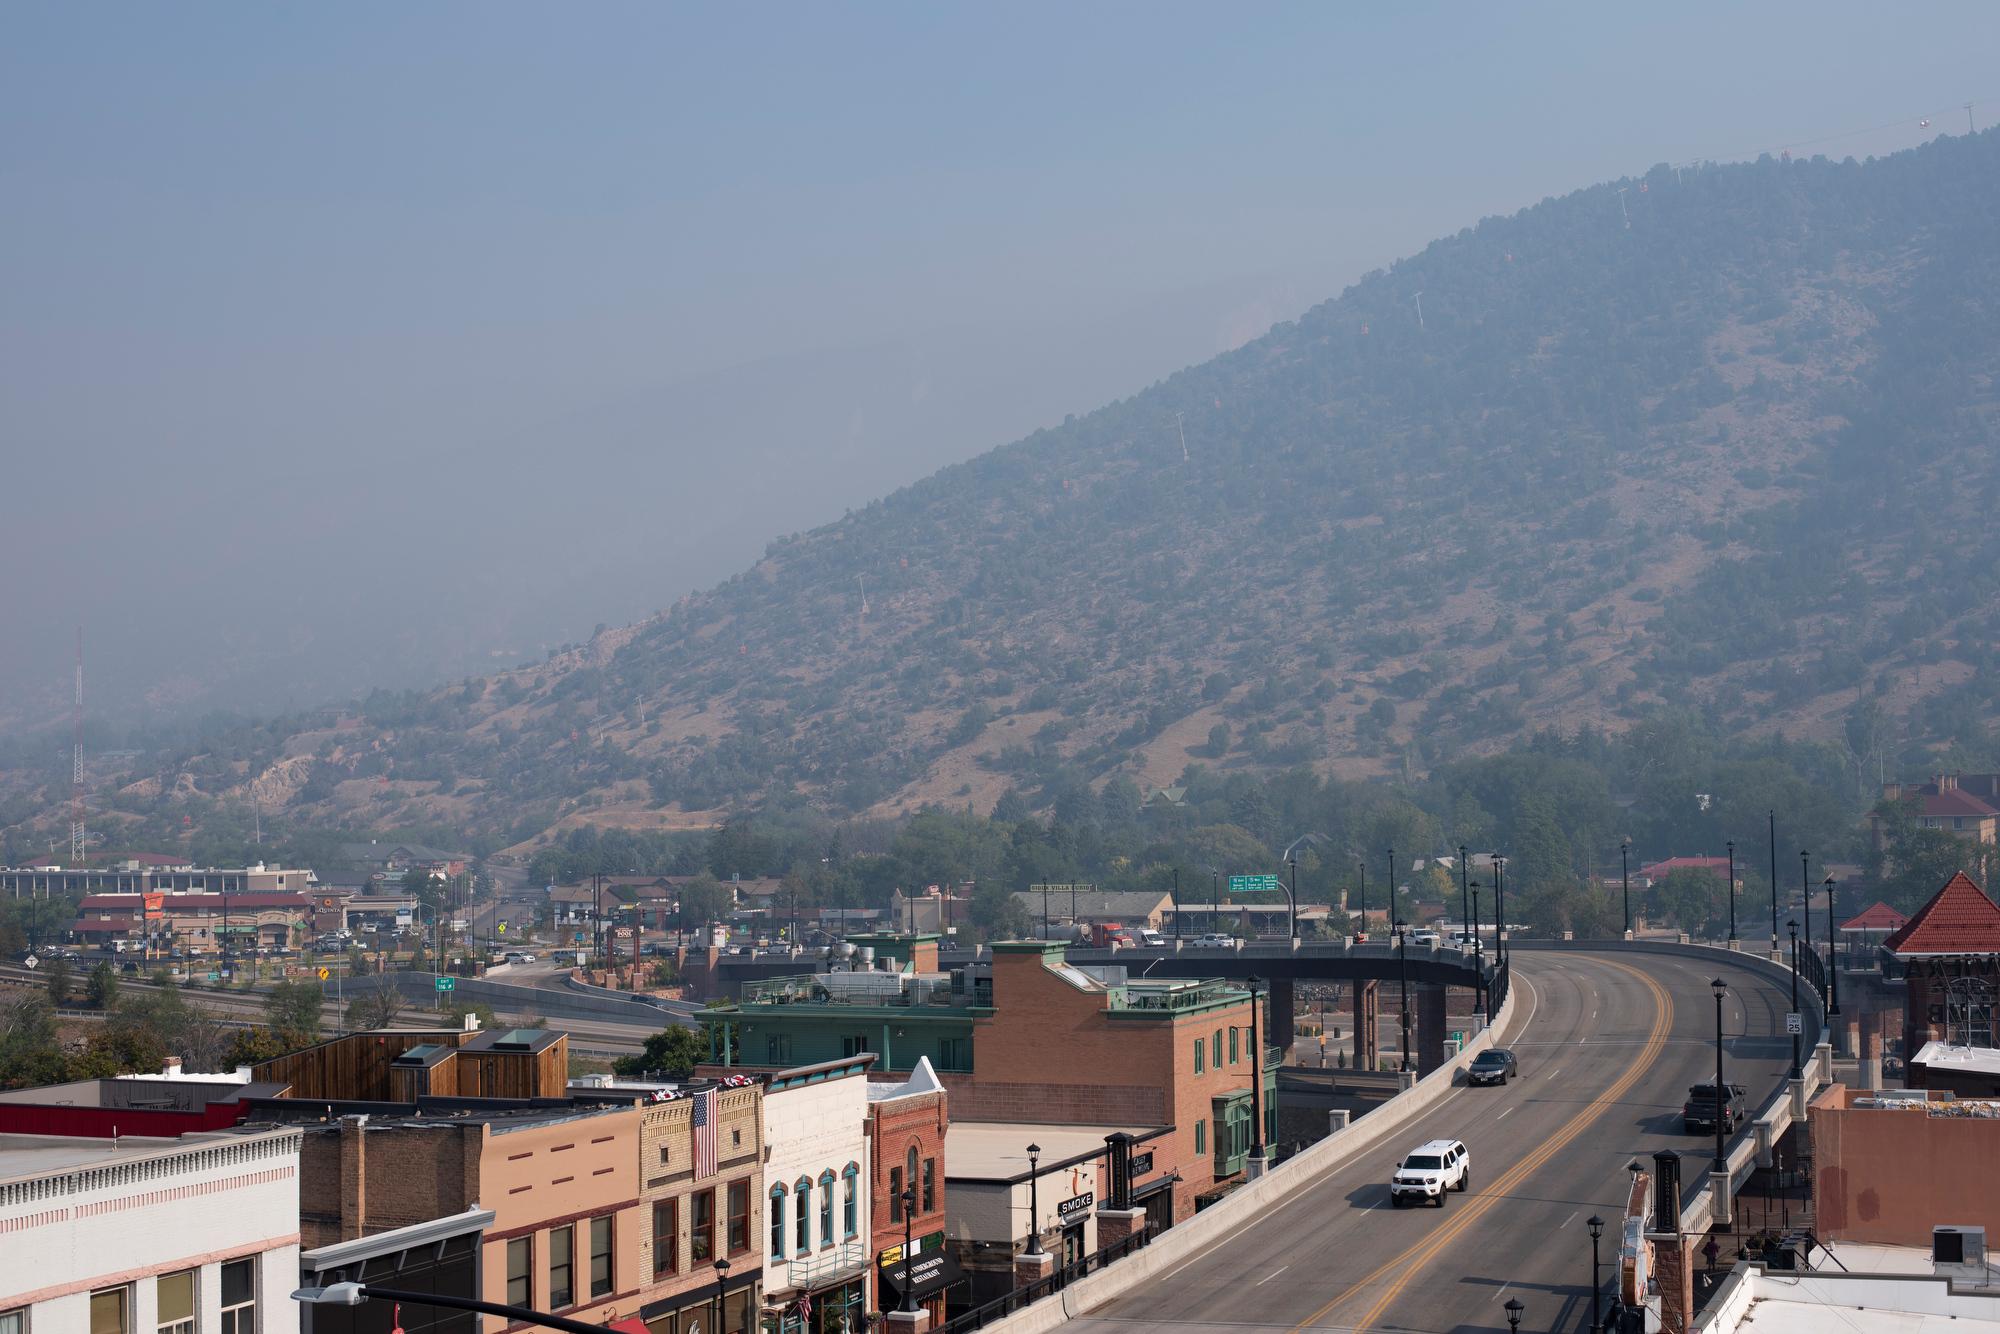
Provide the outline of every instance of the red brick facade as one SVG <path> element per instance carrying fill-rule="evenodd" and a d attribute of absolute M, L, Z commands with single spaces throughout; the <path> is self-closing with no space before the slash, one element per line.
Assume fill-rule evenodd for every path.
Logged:
<path fill-rule="evenodd" d="M 884 1294 L 876 1289 L 882 1253 L 902 1246 L 906 1228 L 899 1193 L 912 1185 L 916 1192 L 916 1207 L 907 1231 L 915 1240 L 944 1230 L 946 1214 L 945 1149 L 949 1117 L 946 1092 L 919 1092 L 904 1096 L 871 1101 L 867 1125 L 872 1169 L 870 1217 L 876 1254 L 871 1257 L 867 1309 L 882 1310 Z M 942 1319 L 944 1299 L 941 1295 L 926 1303 L 935 1318 Z"/>
<path fill-rule="evenodd" d="M 1017 952 L 1002 947 L 993 957 L 993 1015 L 974 1021 L 975 1076 L 946 1077 L 958 1119 L 1139 1126 L 1172 1124 L 1174 1133 L 1149 1142 L 1156 1158 L 1148 1181 L 1178 1171 L 1183 1179 L 1174 1186 L 1174 1220 L 1192 1217 L 1196 1197 L 1213 1189 L 1216 1136 L 1211 1099 L 1248 1088 L 1253 1066 L 1249 1040 L 1250 1001 L 1187 1012 L 1166 1012 L 1142 1017 L 1113 1017 L 1104 991 L 1082 989 L 1056 969 L 1061 953 Z M 1203 1042 L 1200 1073 L 1196 1073 L 1195 1043 Z"/>

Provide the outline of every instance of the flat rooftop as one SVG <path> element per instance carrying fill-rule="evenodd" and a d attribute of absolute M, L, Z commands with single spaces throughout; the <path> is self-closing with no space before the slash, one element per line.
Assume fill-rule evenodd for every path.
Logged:
<path fill-rule="evenodd" d="M 118 1139 L 27 1134 L 0 1134 L 0 1183 L 58 1174 L 74 1170 L 118 1164 L 243 1138 L 245 1134 L 273 1130 L 269 1125 L 194 1132 L 176 1137 L 123 1136 Z"/>
<path fill-rule="evenodd" d="M 1107 1152 L 1106 1137 L 1121 1131 L 1142 1139 L 1158 1134 L 1167 1127 L 1119 1125 L 1058 1125 L 953 1120 L 948 1127 L 946 1143 L 947 1180 L 961 1179 L 1005 1181 L 1026 1177 L 1030 1170 L 1026 1146 L 1031 1143 L 1040 1145 L 1039 1170 L 1046 1172 L 1053 1165 Z"/>

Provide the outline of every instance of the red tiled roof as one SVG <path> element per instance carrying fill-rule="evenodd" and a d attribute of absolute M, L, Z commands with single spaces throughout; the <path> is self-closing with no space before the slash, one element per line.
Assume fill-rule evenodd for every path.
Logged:
<path fill-rule="evenodd" d="M 1859 914 L 1840 925 L 1842 931 L 1896 931 L 1909 921 L 1909 917 L 1879 901 Z"/>
<path fill-rule="evenodd" d="M 1884 946 L 1899 956 L 1984 954 L 2000 952 L 2000 906 L 1996 906 L 1965 873 L 1957 873 L 1901 928 L 1885 939 Z"/>
<path fill-rule="evenodd" d="M 1936 817 L 1947 816 L 1958 817 L 1973 816 L 1978 817 L 1991 816 L 1997 813 L 1994 807 L 1980 798 L 1960 789 L 1953 788 L 1941 792 L 1921 794 L 1920 807 L 1922 815 Z"/>

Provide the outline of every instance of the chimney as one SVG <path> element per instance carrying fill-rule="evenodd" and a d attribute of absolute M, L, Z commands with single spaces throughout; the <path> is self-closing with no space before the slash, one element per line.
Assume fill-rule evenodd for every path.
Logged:
<path fill-rule="evenodd" d="M 170 1079 L 181 1078 L 183 1061 L 177 1056 L 166 1056 L 162 1063 L 162 1077 Z"/>
<path fill-rule="evenodd" d="M 1934 776 L 1934 784 L 1940 794 L 1957 789 L 1957 774 L 1939 774 Z"/>
<path fill-rule="evenodd" d="M 364 1234 L 366 1226 L 366 1153 L 364 1132 L 368 1117 L 364 1114 L 341 1116 L 339 1126 L 339 1236 L 342 1241 L 357 1239 Z"/>

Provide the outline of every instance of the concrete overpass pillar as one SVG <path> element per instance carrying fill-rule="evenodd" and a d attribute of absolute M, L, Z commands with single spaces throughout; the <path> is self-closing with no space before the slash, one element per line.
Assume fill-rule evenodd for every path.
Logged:
<path fill-rule="evenodd" d="M 1286 1064 L 1290 1062 L 1292 1046 L 1296 1037 L 1296 1017 L 1295 984 L 1292 979 L 1272 979 L 1269 984 L 1267 1017 L 1269 1030 L 1268 1043 L 1284 1051 Z"/>
<path fill-rule="evenodd" d="M 1882 1017 L 1879 1012 L 1869 1009 L 1862 1012 L 1859 1018 L 1859 1044 L 1857 1048 L 1859 1085 L 1864 1090 L 1872 1092 L 1880 1091 L 1882 1084 Z"/>
<path fill-rule="evenodd" d="M 1415 993 L 1415 1064 L 1420 1077 L 1429 1074 L 1444 1064 L 1446 1033 L 1446 987 L 1436 984 L 1417 984 L 1413 989 Z"/>
<path fill-rule="evenodd" d="M 1373 1071 L 1379 1066 L 1379 1023 L 1380 1019 L 1379 984 L 1372 979 L 1354 983 L 1354 1065 L 1356 1069 Z"/>

